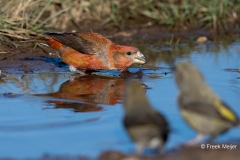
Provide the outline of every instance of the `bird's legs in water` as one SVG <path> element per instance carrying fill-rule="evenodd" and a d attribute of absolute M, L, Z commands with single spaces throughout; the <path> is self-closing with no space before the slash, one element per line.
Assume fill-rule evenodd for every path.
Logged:
<path fill-rule="evenodd" d="M 78 73 L 82 76 L 86 75 L 85 72 L 84 72 L 80 70 L 79 70 L 73 66 L 70 65 L 69 68 L 70 71 Z"/>
<path fill-rule="evenodd" d="M 86 73 L 80 70 L 79 70 L 76 68 L 70 65 L 69 68 L 69 69 L 71 72 L 75 72 L 79 74 L 80 75 L 71 75 L 70 77 L 70 81 L 73 81 L 78 78 L 82 76 L 86 75 Z"/>

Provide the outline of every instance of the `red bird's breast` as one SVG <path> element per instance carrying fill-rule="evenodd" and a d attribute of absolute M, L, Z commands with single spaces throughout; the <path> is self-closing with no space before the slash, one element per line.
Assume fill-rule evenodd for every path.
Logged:
<path fill-rule="evenodd" d="M 59 51 L 59 54 L 62 60 L 67 64 L 69 64 L 75 67 L 75 68 L 79 68 L 89 70 L 106 70 L 111 69 L 111 67 L 107 66 L 103 59 L 99 58 L 99 56 L 94 54 L 82 54 L 78 52 L 73 49 L 69 48 L 64 48 Z"/>

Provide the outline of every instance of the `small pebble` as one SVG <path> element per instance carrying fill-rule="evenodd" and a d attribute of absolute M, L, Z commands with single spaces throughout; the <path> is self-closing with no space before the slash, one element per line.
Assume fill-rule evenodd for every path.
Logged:
<path fill-rule="evenodd" d="M 208 40 L 206 36 L 200 36 L 199 38 L 198 36 L 197 42 L 198 44 L 202 44 L 206 42 Z"/>

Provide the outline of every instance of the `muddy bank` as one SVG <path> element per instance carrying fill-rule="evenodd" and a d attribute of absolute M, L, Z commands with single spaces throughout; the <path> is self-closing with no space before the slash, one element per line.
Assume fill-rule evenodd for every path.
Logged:
<path fill-rule="evenodd" d="M 229 31 L 227 32 L 225 31 L 219 34 L 210 29 L 206 30 L 186 30 L 173 32 L 169 32 L 165 29 L 159 26 L 142 27 L 140 26 L 130 29 L 122 31 L 118 31 L 113 29 L 109 30 L 103 30 L 97 29 L 93 31 L 99 33 L 100 33 L 112 40 L 112 41 L 120 44 L 137 46 L 141 46 L 145 45 L 137 41 L 144 41 L 148 43 L 152 43 L 152 41 L 158 41 L 159 44 L 158 47 L 164 50 L 168 50 L 175 46 L 181 45 L 189 41 L 196 42 L 197 38 L 203 36 L 213 43 L 219 43 L 219 41 L 228 39 L 229 42 L 233 41 L 233 37 L 239 34 L 240 32 L 236 30 Z M 68 71 L 66 64 L 59 59 L 56 51 L 47 47 L 43 46 L 39 46 L 35 47 L 35 43 L 31 42 L 21 42 L 21 40 L 15 39 L 15 43 L 19 44 L 17 48 L 8 44 L 1 44 L 0 61 L 0 69 L 4 73 L 29 73 L 49 71 L 54 72 L 61 72 Z M 156 52 L 156 50 L 150 51 L 152 50 L 145 49 L 143 52 L 148 55 Z M 148 56 L 148 63 L 144 66 L 148 66 L 152 59 L 152 56 Z M 90 31 L 86 28 L 81 31 Z"/>
<path fill-rule="evenodd" d="M 37 160 L 66 160 L 64 159 L 73 160 L 89 160 L 93 159 L 100 160 L 160 160 L 158 159 L 165 160 L 185 160 L 189 159 L 200 160 L 210 160 L 214 159 L 223 160 L 229 159 L 227 160 L 235 160 L 237 159 L 235 158 L 240 156 L 240 143 L 236 144 L 233 145 L 237 146 L 237 148 L 231 149 L 201 149 L 200 144 L 199 146 L 185 147 L 179 147 L 173 150 L 167 151 L 167 153 L 164 153 L 160 155 L 143 156 L 139 156 L 132 154 L 125 154 L 119 151 L 106 151 L 99 155 L 98 158 L 91 158 L 87 155 L 80 155 L 76 156 L 66 155 L 44 155 L 43 157 L 35 158 L 30 158 L 28 159 Z M 217 146 L 220 145 L 226 145 L 224 144 L 212 144 Z M 8 159 L 11 160 L 11 158 Z M 233 144 L 228 144 L 231 145 Z"/>
<path fill-rule="evenodd" d="M 175 150 L 171 150 L 161 155 L 149 156 L 143 156 L 125 155 L 119 152 L 115 151 L 108 151 L 101 154 L 98 158 L 100 160 L 121 160 L 125 159 L 144 160 L 160 160 L 158 159 L 165 160 L 184 160 L 188 159 L 201 160 L 210 160 L 214 159 L 225 160 L 225 159 L 234 160 L 238 157 L 240 156 L 240 148 L 238 147 L 235 149 L 201 149 L 200 144 L 199 146 L 185 147 L 179 147 Z M 239 143 L 235 145 L 239 146 Z M 218 144 L 221 145 L 223 144 Z"/>

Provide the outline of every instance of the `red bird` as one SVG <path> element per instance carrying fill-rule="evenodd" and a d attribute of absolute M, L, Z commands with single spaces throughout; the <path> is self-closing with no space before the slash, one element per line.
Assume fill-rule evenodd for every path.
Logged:
<path fill-rule="evenodd" d="M 137 48 L 130 46 L 119 45 L 114 43 L 110 40 L 103 36 L 97 33 L 88 32 L 84 33 L 45 33 L 52 38 L 40 39 L 34 41 L 49 45 L 52 48 L 57 50 L 61 59 L 67 64 L 69 65 L 69 70 L 77 72 L 81 74 L 85 74 L 77 69 L 92 70 L 117 70 L 122 71 L 126 70 L 130 65 L 134 63 L 138 64 L 142 64 L 146 63 L 146 59 L 144 55 Z"/>

